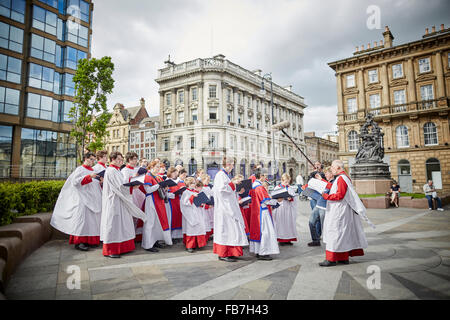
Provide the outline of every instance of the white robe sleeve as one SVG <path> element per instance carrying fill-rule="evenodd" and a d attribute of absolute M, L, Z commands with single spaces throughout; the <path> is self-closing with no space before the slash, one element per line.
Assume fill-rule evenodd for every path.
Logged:
<path fill-rule="evenodd" d="M 197 219 L 199 218 L 194 214 L 195 206 L 194 204 L 191 204 L 190 199 L 193 194 L 190 192 L 185 191 L 182 196 L 180 200 L 180 207 L 182 214 L 189 224 L 193 226 L 197 225 L 201 222 Z"/>

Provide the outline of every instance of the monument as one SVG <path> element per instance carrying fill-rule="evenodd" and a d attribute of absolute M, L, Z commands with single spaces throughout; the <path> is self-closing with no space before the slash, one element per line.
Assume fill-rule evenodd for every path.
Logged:
<path fill-rule="evenodd" d="M 360 144 L 355 160 L 354 164 L 350 166 L 350 175 L 357 192 L 360 194 L 384 194 L 390 190 L 391 182 L 391 176 L 388 163 L 383 162 L 384 154 L 384 149 L 382 141 L 384 133 L 381 132 L 381 129 L 373 119 L 373 116 L 370 112 L 366 117 L 366 121 L 362 127 L 358 136 Z"/>

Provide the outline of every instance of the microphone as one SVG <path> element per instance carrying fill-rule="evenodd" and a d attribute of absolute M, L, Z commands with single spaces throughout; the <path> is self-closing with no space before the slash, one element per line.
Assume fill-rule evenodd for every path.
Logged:
<path fill-rule="evenodd" d="M 272 125 L 272 129 L 273 131 L 277 131 L 285 129 L 289 127 L 290 127 L 291 123 L 287 120 L 283 121 L 274 125 Z"/>

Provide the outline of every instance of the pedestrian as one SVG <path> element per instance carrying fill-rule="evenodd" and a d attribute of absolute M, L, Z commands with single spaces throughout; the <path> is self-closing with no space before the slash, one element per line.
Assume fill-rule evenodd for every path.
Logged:
<path fill-rule="evenodd" d="M 323 228 L 324 220 L 326 209 L 327 201 L 321 196 L 311 214 L 309 221 L 309 225 L 312 242 L 308 243 L 308 246 L 319 246 L 321 245 L 320 241 L 320 237 L 323 232 Z M 324 192 L 329 194 L 334 178 L 334 176 L 331 170 L 331 167 L 327 167 L 324 172 L 326 179 L 321 180 L 328 183 L 326 188 Z M 316 178 L 320 178 L 320 175 L 317 175 Z M 307 185 L 304 186 L 306 189 Z"/>
<path fill-rule="evenodd" d="M 169 217 L 171 233 L 172 241 L 174 243 L 183 238 L 182 229 L 182 215 L 180 205 L 180 201 L 182 193 L 177 192 L 185 186 L 184 182 L 179 180 L 179 173 L 176 168 L 170 167 L 168 171 L 168 178 L 173 180 L 178 185 L 169 187 L 167 195 L 169 201 L 166 205 L 166 209 L 169 213 Z"/>
<path fill-rule="evenodd" d="M 296 221 L 298 209 L 298 197 L 289 197 L 286 199 L 280 198 L 278 201 L 280 205 L 279 207 L 273 210 L 273 221 L 278 241 L 280 245 L 292 245 L 292 241 L 297 241 L 298 236 L 297 231 Z M 275 190 L 273 191 L 283 189 L 288 191 L 290 187 L 289 184 L 290 178 L 290 174 L 284 173 L 281 178 L 281 183 L 273 189 Z"/>
<path fill-rule="evenodd" d="M 134 204 L 129 196 L 129 188 L 124 186 L 124 177 L 119 168 L 123 163 L 123 155 L 119 152 L 115 151 L 110 154 L 110 164 L 105 173 L 103 184 L 101 225 L 100 232 L 100 240 L 103 241 L 103 255 L 112 258 L 120 258 L 121 254 L 132 251 L 136 248 L 134 242 L 136 235 L 133 217 L 143 220 L 145 224 L 146 217 L 143 211 Z"/>
<path fill-rule="evenodd" d="M 391 194 L 391 199 L 390 203 L 394 205 L 398 208 L 399 206 L 399 195 L 401 191 L 399 186 L 395 180 L 392 185 L 390 190 Z"/>
<path fill-rule="evenodd" d="M 61 190 L 54 208 L 50 224 L 56 229 L 69 235 L 69 244 L 74 244 L 76 249 L 83 251 L 87 251 L 90 247 L 99 245 L 100 241 L 100 228 L 102 205 L 102 192 L 99 180 L 95 179 L 97 175 L 92 167 L 95 162 L 95 153 L 88 152 L 83 155 L 83 165 L 77 167 L 73 173 L 69 175 Z"/>
<path fill-rule="evenodd" d="M 364 219 L 373 227 L 366 215 L 366 209 L 355 190 L 350 179 L 345 172 L 342 160 L 333 160 L 331 167 L 332 172 L 336 177 L 331 187 L 329 194 L 324 192 L 322 196 L 327 202 L 323 231 L 323 241 L 326 245 L 326 259 L 318 265 L 326 267 L 334 266 L 338 263 L 349 264 L 349 256 L 360 256 L 364 255 L 363 249 L 368 246 L 362 224 L 360 219 Z"/>
<path fill-rule="evenodd" d="M 214 205 L 212 204 L 204 204 L 201 208 L 202 213 L 205 220 L 205 224 L 207 240 L 213 235 L 214 221 Z M 203 184 L 202 192 L 203 192 L 211 199 L 209 200 L 214 199 L 212 190 L 210 186 L 210 176 L 206 173 L 202 173 L 200 177 L 200 180 Z"/>
<path fill-rule="evenodd" d="M 228 262 L 234 262 L 238 257 L 243 255 L 243 246 L 249 245 L 245 231 L 245 226 L 236 195 L 236 185 L 240 181 L 232 182 L 229 175 L 234 168 L 234 162 L 232 158 L 223 158 L 223 168 L 216 174 L 212 191 L 215 203 L 214 212 L 214 226 L 213 253 L 217 254 L 220 260 Z M 238 190 L 240 193 L 244 190 Z"/>
<path fill-rule="evenodd" d="M 322 170 L 323 170 L 323 166 L 320 161 L 316 161 L 314 164 L 314 171 L 310 173 L 309 178 L 308 176 L 308 181 L 313 178 L 315 178 L 318 173 L 322 179 L 324 179 L 326 178 Z M 311 198 L 310 201 L 310 206 L 312 210 L 313 210 L 317 202 L 316 200 Z"/>
<path fill-rule="evenodd" d="M 428 180 L 427 184 L 423 185 L 423 190 L 428 201 L 429 210 L 433 210 L 433 200 L 434 198 L 437 204 L 437 210 L 439 211 L 443 211 L 441 199 L 438 197 L 437 192 L 432 180 Z"/>

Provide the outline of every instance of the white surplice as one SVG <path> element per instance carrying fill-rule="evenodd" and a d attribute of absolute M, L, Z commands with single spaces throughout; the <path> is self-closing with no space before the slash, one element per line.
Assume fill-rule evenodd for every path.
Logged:
<path fill-rule="evenodd" d="M 198 194 L 188 189 L 186 189 L 183 193 L 180 200 L 180 207 L 182 214 L 182 224 L 184 228 L 184 233 L 188 236 L 197 236 L 206 234 L 205 222 L 201 208 L 197 207 L 192 203 L 191 205 L 190 198 L 194 195 Z"/>
<path fill-rule="evenodd" d="M 82 180 L 88 175 L 94 172 L 82 166 L 78 166 L 75 170 L 67 179 L 61 190 L 54 208 L 50 224 L 56 229 L 64 233 L 75 236 L 99 236 L 100 232 L 101 210 L 102 212 L 101 199 L 101 188 L 98 180 L 94 179 L 85 185 L 81 185 Z"/>
<path fill-rule="evenodd" d="M 215 203 L 214 210 L 214 243 L 226 246 L 247 246 L 248 242 L 245 230 L 245 225 L 236 194 L 229 184 L 232 181 L 222 168 L 216 175 L 214 181 L 214 185 L 212 189 Z"/>
<path fill-rule="evenodd" d="M 283 200 L 278 208 L 272 210 L 272 214 L 274 225 L 275 231 L 277 235 L 277 239 L 298 239 L 298 234 L 296 224 L 297 215 L 298 211 L 298 197 L 294 196 L 292 201 L 287 200 Z M 274 190 L 278 190 L 283 188 L 279 185 L 274 188 Z M 288 191 L 288 186 L 284 188 Z"/>
<path fill-rule="evenodd" d="M 107 244 L 110 243 L 121 243 L 135 238 L 135 231 L 133 217 L 135 217 L 145 221 L 146 217 L 143 211 L 134 204 L 129 195 L 129 187 L 123 186 L 124 178 L 120 170 L 114 167 L 108 167 L 106 170 L 103 185 L 102 210 L 102 214 L 100 240 Z"/>
<path fill-rule="evenodd" d="M 331 195 L 337 192 L 338 184 L 337 186 L 338 179 L 343 179 L 347 185 L 347 190 L 343 199 L 338 201 L 327 200 L 327 204 L 323 230 L 323 242 L 326 243 L 326 250 L 332 252 L 347 252 L 356 249 L 362 249 L 367 248 L 368 244 L 365 235 L 362 224 L 361 219 L 365 220 L 368 224 L 374 227 L 367 217 L 366 212 L 366 208 L 360 199 L 348 177 L 344 173 L 335 179 L 329 194 Z"/>

